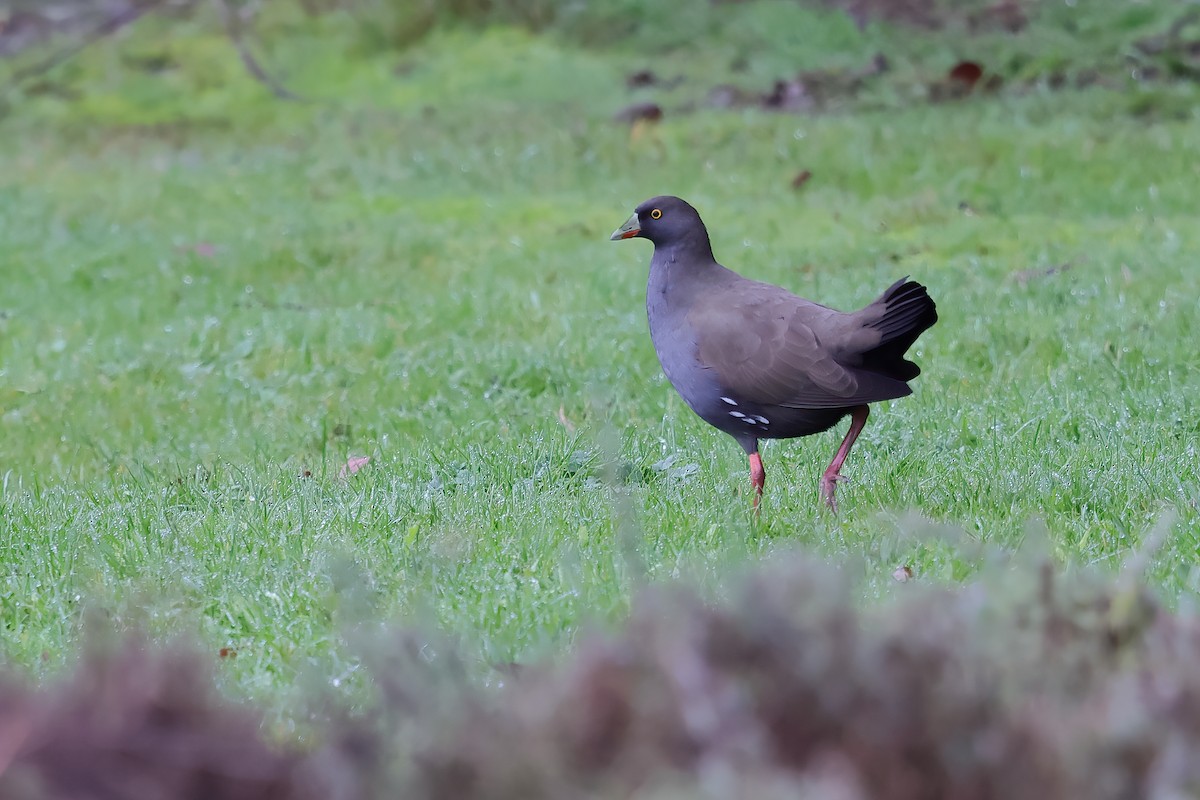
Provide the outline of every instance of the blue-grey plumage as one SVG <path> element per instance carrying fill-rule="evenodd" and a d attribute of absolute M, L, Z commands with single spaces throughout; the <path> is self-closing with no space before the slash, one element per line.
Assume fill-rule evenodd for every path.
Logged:
<path fill-rule="evenodd" d="M 643 202 L 612 239 L 647 238 L 655 244 L 647 285 L 647 311 L 652 342 L 666 376 L 690 408 L 710 424 L 734 437 L 750 456 L 757 503 L 766 477 L 757 454 L 759 439 L 800 437 L 827 430 L 848 414 L 853 417 L 850 430 L 820 484 L 829 507 L 836 509 L 834 493 L 842 465 L 868 415 L 867 403 L 910 395 L 908 381 L 920 374 L 919 368 L 903 356 L 919 335 L 937 321 L 936 307 L 923 285 L 903 279 L 893 284 L 875 301 L 859 311 L 841 312 L 793 295 L 780 287 L 744 278 L 716 262 L 705 225 L 694 208 L 680 198 L 662 195 Z"/>

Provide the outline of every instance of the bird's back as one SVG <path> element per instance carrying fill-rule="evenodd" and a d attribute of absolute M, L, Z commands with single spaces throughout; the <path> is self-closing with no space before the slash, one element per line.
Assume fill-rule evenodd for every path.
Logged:
<path fill-rule="evenodd" d="M 678 307 L 667 301 L 651 331 L 666 374 L 686 401 L 703 419 L 731 433 L 754 430 L 761 438 L 787 438 L 825 430 L 854 406 L 911 394 L 906 381 L 920 371 L 902 356 L 919 334 L 936 320 L 932 302 L 920 284 L 899 282 L 872 305 L 848 314 L 794 295 L 780 287 L 743 278 L 724 268 L 709 281 L 706 291 L 686 294 Z"/>

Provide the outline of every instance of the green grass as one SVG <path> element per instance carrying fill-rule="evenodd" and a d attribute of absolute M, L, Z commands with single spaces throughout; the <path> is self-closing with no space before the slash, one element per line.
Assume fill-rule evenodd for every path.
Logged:
<path fill-rule="evenodd" d="M 635 142 L 609 115 L 629 99 L 622 76 L 647 64 L 628 41 L 584 50 L 565 40 L 508 29 L 438 32 L 408 51 L 353 53 L 350 22 L 277 21 L 270 59 L 312 103 L 280 104 L 246 76 L 219 34 L 195 21 L 166 41 L 150 25 L 87 52 L 58 76 L 79 95 L 13 94 L 0 130 L 0 465 L 0 615 L 7 663 L 42 672 L 70 660 L 87 625 L 190 634 L 239 654 L 224 663 L 231 688 L 287 705 L 306 679 L 353 683 L 358 664 L 346 632 L 376 621 L 420 620 L 467 640 L 482 664 L 557 652 L 589 621 L 618 618 L 639 584 L 687 575 L 720 592 L 727 565 L 798 545 L 858 564 L 872 592 L 885 594 L 895 565 L 910 562 L 921 579 L 958 581 L 975 571 L 984 548 L 1014 549 L 1038 519 L 1063 562 L 1118 565 L 1165 510 L 1177 516 L 1151 572 L 1167 598 L 1193 597 L 1200 588 L 1197 460 L 1200 296 L 1194 187 L 1200 176 L 1197 118 L 1171 111 L 1194 106 L 1199 93 L 1188 84 L 1055 94 L 1036 89 L 938 107 L 899 101 L 818 117 L 735 111 L 669 115 L 659 130 Z M 638 201 L 665 191 L 689 198 L 709 220 L 718 259 L 738 270 L 843 309 L 864 304 L 904 273 L 929 285 L 942 319 L 915 348 L 923 372 L 912 397 L 879 406 L 850 460 L 838 519 L 821 508 L 815 486 L 843 431 L 765 447 L 768 487 L 761 521 L 751 518 L 742 451 L 691 415 L 665 382 L 650 347 L 642 306 L 649 245 L 606 241 Z M 912 34 L 874 27 L 860 35 L 840 16 L 759 2 L 718 48 L 749 31 L 808 21 L 832 43 L 858 35 L 845 63 Z M 668 48 L 655 69 L 688 72 L 690 83 L 668 95 L 681 103 L 726 76 L 727 63 Z M 167 48 L 176 65 L 164 74 L 139 73 L 124 55 Z M 336 476 L 348 455 L 371 455 L 371 465 L 345 482 Z M 926 527 L 964 531 L 956 539 L 910 535 Z M 782 43 L 750 75 L 787 60 Z M 798 193 L 788 183 L 804 167 L 815 177 Z M 1070 268 L 1020 281 L 1018 273 L 1067 264 Z"/>

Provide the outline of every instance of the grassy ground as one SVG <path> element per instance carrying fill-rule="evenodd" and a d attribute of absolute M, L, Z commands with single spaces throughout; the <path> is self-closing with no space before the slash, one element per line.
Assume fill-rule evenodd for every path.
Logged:
<path fill-rule="evenodd" d="M 651 32 L 594 47 L 508 28 L 436 32 L 403 52 L 365 45 L 354 21 L 337 16 L 316 22 L 283 15 L 266 29 L 269 60 L 310 103 L 279 103 L 246 75 L 223 37 L 202 21 L 175 24 L 168 40 L 152 21 L 62 67 L 53 90 L 9 92 L 0 131 L 0 421 L 0 595 L 4 661 L 41 671 L 68 661 L 89 618 L 235 649 L 225 674 L 236 691 L 289 703 L 304 680 L 352 684 L 358 663 L 344 636 L 356 623 L 419 618 L 467 640 L 482 665 L 558 651 L 586 621 L 615 619 L 640 583 L 687 575 L 719 592 L 727 565 L 799 545 L 857 565 L 869 594 L 888 593 L 894 567 L 907 562 L 921 579 L 958 581 L 1038 528 L 1063 562 L 1119 564 L 1165 511 L 1171 530 L 1151 572 L 1168 598 L 1193 598 L 1200 587 L 1195 333 L 1200 320 L 1194 189 L 1200 170 L 1195 87 L 1180 83 L 1055 93 L 1035 85 L 944 106 L 911 102 L 919 74 L 939 74 L 965 45 L 875 26 L 861 33 L 843 16 L 783 3 L 753 3 L 724 34 L 695 23 L 710 48 L 651 50 Z M 911 398 L 879 406 L 849 463 L 839 519 L 818 504 L 816 482 L 842 431 L 765 447 L 769 491 L 760 521 L 750 517 L 745 458 L 733 443 L 692 417 L 659 374 L 642 311 L 648 244 L 606 241 L 638 201 L 665 191 L 688 197 L 710 221 L 717 257 L 733 268 L 841 308 L 860 306 L 905 273 L 929 285 L 942 317 L 915 351 L 924 371 Z M 900 75 L 853 110 L 806 117 L 753 111 L 672 113 L 731 75 L 757 86 L 784 67 L 852 66 L 884 47 L 901 48 Z M 632 98 L 623 76 L 643 67 L 689 80 L 659 97 L 670 110 L 662 126 L 636 141 L 609 116 Z M 999 63 L 1024 65 L 1021 40 L 986 39 Z M 349 481 L 336 478 L 346 458 L 363 454 L 373 461 Z M 1150 5 L 1130 25 L 1165 28 Z M 806 167 L 815 176 L 798 192 L 788 182 Z"/>

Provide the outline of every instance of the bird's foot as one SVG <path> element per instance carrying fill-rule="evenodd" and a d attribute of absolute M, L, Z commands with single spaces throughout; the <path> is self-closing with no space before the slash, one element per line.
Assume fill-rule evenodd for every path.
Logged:
<path fill-rule="evenodd" d="M 820 483 L 820 488 L 822 496 L 832 513 L 837 514 L 837 505 L 835 497 L 836 486 L 840 482 L 844 481 L 848 482 L 850 479 L 834 471 L 828 470 L 823 474 Z"/>

